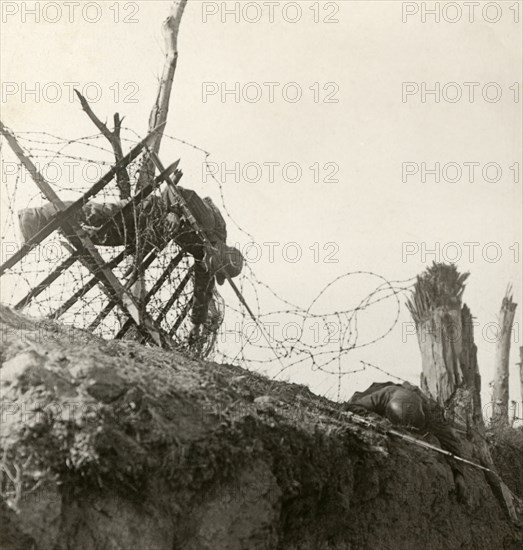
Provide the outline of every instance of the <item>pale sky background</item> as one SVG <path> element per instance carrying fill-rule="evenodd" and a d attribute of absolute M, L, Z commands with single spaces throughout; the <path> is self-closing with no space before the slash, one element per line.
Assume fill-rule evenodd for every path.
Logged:
<path fill-rule="evenodd" d="M 513 2 L 499 2 L 503 13 L 497 24 L 484 21 L 480 10 L 471 24 L 465 12 L 458 23 L 422 21 L 419 13 L 402 23 L 402 1 L 349 1 L 329 3 L 339 9 L 334 24 L 314 23 L 313 2 L 300 2 L 302 19 L 294 24 L 283 21 L 279 2 L 272 24 L 265 10 L 259 23 L 220 21 L 222 2 L 210 3 L 221 11 L 203 23 L 202 2 L 190 0 L 181 23 L 178 63 L 166 132 L 211 152 L 210 161 L 233 166 L 235 162 L 297 162 L 303 169 L 303 178 L 294 184 L 284 180 L 277 168 L 275 182 L 269 182 L 267 170 L 259 183 L 237 182 L 229 175 L 223 186 L 227 206 L 234 219 L 261 243 L 279 242 L 274 262 L 269 261 L 267 246 L 260 261 L 250 264 L 259 278 L 288 300 L 306 308 L 323 287 L 344 272 L 372 271 L 390 280 L 410 279 L 436 258 L 415 254 L 402 261 L 402 243 L 426 244 L 479 242 L 473 263 L 465 247 L 457 268 L 472 272 L 464 298 L 479 323 L 476 333 L 485 402 L 489 397 L 488 381 L 492 380 L 495 345 L 481 335 L 486 324 L 495 322 L 507 283 L 512 282 L 518 306 L 511 358 L 511 399 L 520 399 L 516 362 L 522 338 L 522 194 L 521 190 L 522 110 L 509 87 L 522 82 L 522 24 L 514 22 Z M 101 18 L 97 23 L 85 22 L 80 13 L 69 23 L 66 7 L 59 22 L 22 21 L 21 9 L 11 16 L 15 2 L 2 2 L 1 36 L 2 121 L 15 131 L 44 131 L 70 138 L 93 134 L 93 127 L 75 100 L 70 102 L 65 82 L 97 83 L 103 96 L 91 105 L 102 120 L 117 111 L 126 117 L 125 123 L 143 136 L 164 60 L 160 27 L 169 10 L 169 1 L 120 2 L 120 19 L 129 16 L 137 23 L 115 22 L 115 2 L 98 2 Z M 383 340 L 343 358 L 343 371 L 358 369 L 363 359 L 416 384 L 421 368 L 417 341 L 412 335 L 403 343 L 401 323 L 411 321 L 402 299 L 400 324 Z M 304 94 L 297 104 L 284 101 L 277 87 L 274 104 L 268 101 L 267 87 L 257 103 L 221 101 L 218 94 L 201 100 L 204 82 L 233 87 L 235 82 L 298 82 Z M 481 163 L 474 182 L 435 182 L 431 175 L 424 184 L 417 175 L 402 182 L 403 162 Z M 160 152 L 165 164 L 181 156 L 184 175 L 182 184 L 219 199 L 215 182 L 202 182 L 202 153 L 166 140 Z M 321 311 L 353 308 L 380 280 L 355 275 L 339 282 L 321 299 Z M 465 95 L 459 102 L 421 102 L 419 94 L 402 103 L 402 82 L 460 83 Z M 338 378 L 309 368 L 293 368 L 285 375 L 292 381 L 309 384 L 313 391 L 335 398 Z M 362 337 L 377 335 L 387 328 L 397 309 L 390 299 L 360 318 Z M 6 84 L 31 87 L 57 82 L 64 94 L 61 100 L 53 103 L 18 92 L 5 96 Z M 371 369 L 342 379 L 341 398 L 387 377 Z M 337 183 L 315 183 L 308 167 L 317 162 L 338 164 Z M 336 82 L 338 103 L 314 103 L 310 85 Z M 310 246 L 318 242 L 324 259 L 323 245 L 334 242 L 338 263 L 315 262 Z M 483 181 L 480 168 L 491 161 L 503 168 L 503 178 L 494 184 Z M 296 241 L 304 252 L 301 260 L 293 264 L 282 259 L 282 245 Z M 483 100 L 481 91 L 487 82 L 496 82 L 504 93 L 498 103 Z M 487 262 L 480 251 L 491 242 L 498 243 L 503 256 L 496 262 Z M 242 244 L 251 240 L 229 223 L 229 241 Z M 474 103 L 469 103 L 463 82 L 479 82 Z M 521 170 L 518 183 L 509 167 L 517 162 Z M 320 17 L 328 15 L 327 2 L 320 2 Z M 114 84 L 118 83 L 123 95 L 115 102 Z M 122 101 L 133 90 L 136 104 Z M 261 310 L 268 311 L 274 305 L 268 297 Z M 278 372 L 277 364 L 263 371 L 271 374 Z M 33 196 L 32 182 L 27 181 L 28 193 Z M 10 158 L 5 146 L 1 156 Z"/>

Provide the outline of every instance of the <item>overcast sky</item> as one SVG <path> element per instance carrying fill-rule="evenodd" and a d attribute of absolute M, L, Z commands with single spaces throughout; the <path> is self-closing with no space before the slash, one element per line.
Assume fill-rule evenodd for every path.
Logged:
<path fill-rule="evenodd" d="M 512 282 L 518 309 L 511 356 L 511 398 L 519 399 L 516 362 L 522 337 L 521 253 L 522 217 L 521 19 L 512 2 L 498 2 L 490 10 L 444 7 L 436 16 L 425 12 L 434 2 L 369 1 L 274 3 L 271 9 L 261 1 L 236 15 L 224 12 L 224 2 L 189 1 L 181 26 L 178 63 L 166 132 L 209 151 L 231 216 L 257 240 L 249 250 L 254 273 L 284 298 L 305 307 L 333 279 L 348 272 L 369 271 L 391 280 L 411 279 L 434 260 L 456 260 L 459 270 L 472 272 L 464 297 L 478 321 L 476 332 L 484 399 L 488 399 L 495 346 L 487 324 L 495 323 L 506 285 Z M 163 62 L 163 43 L 159 29 L 171 2 L 83 2 L 77 7 L 61 2 L 2 2 L 1 36 L 2 121 L 15 131 L 44 131 L 71 138 L 94 134 L 92 125 L 70 94 L 73 81 L 90 99 L 98 116 L 110 119 L 115 111 L 126 116 L 125 124 L 144 135 Z M 416 383 L 419 379 L 420 357 L 415 336 L 404 337 L 410 320 L 402 299 L 400 322 L 388 337 L 343 358 L 343 372 L 360 368 L 362 359 Z M 160 152 L 165 164 L 181 156 L 184 173 L 183 184 L 220 201 L 216 183 L 202 172 L 203 153 L 166 139 Z M 317 306 L 324 312 L 354 308 L 381 280 L 373 276 L 353 275 L 332 286 Z M 359 319 L 363 339 L 382 333 L 396 316 L 396 301 L 387 300 Z M 290 369 L 287 377 L 335 398 L 338 378 L 303 367 Z M 369 369 L 342 378 L 342 398 L 385 376 Z M 252 239 L 229 223 L 229 241 L 246 246 Z M 267 312 L 276 304 L 265 294 L 260 308 Z M 233 170 L 236 162 L 241 164 L 238 182 Z M 28 201 L 22 194 L 16 200 L 20 208 Z M 267 243 L 276 243 L 273 258 Z M 12 158 L 3 147 L 2 160 Z M 438 181 L 432 172 L 439 162 Z M 36 7 L 37 17 L 25 10 Z M 302 257 L 293 263 L 297 249 Z M 276 373 L 277 364 L 265 371 Z"/>

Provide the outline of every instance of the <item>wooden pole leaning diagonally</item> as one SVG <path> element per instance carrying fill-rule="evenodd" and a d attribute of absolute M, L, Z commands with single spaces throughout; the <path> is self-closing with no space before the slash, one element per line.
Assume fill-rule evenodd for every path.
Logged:
<path fill-rule="evenodd" d="M 93 322 L 89 325 L 88 329 L 92 331 L 96 328 L 111 311 L 116 304 L 111 299 L 106 306 L 97 316 Z M 164 245 L 161 249 L 153 249 L 148 253 L 143 262 L 141 271 L 145 271 L 154 261 L 165 247 Z M 166 270 L 155 282 L 150 291 L 148 291 L 145 298 L 147 302 L 159 289 L 164 282 L 170 272 Z M 133 266 L 129 266 L 124 274 L 124 278 L 130 276 L 129 280 L 124 284 L 127 289 L 131 288 L 139 274 L 134 270 Z M 168 269 L 172 270 L 180 262 L 184 255 L 183 253 L 179 253 L 170 263 Z"/>
<path fill-rule="evenodd" d="M 96 318 L 92 321 L 88 327 L 87 327 L 89 331 L 94 331 L 99 325 L 107 316 L 117 304 L 115 301 L 110 298 L 108 304 L 97 314 Z M 142 270 L 145 271 L 157 257 L 157 253 L 154 249 L 148 253 L 142 265 Z M 123 274 L 124 279 L 130 275 L 134 270 L 132 266 L 126 269 Z M 123 285 L 128 289 L 132 284 L 132 278 Z"/>
<path fill-rule="evenodd" d="M 94 273 L 91 279 L 90 279 L 61 305 L 58 309 L 48 315 L 48 318 L 56 320 L 66 312 L 80 299 L 99 283 L 99 280 L 96 273 Z M 124 259 L 126 252 L 124 251 L 105 264 L 107 268 L 111 269 L 115 267 Z"/>
<path fill-rule="evenodd" d="M 206 249 L 212 250 L 214 248 L 211 243 L 205 231 L 200 226 L 177 187 L 177 182 L 172 180 L 170 176 L 164 176 L 164 180 L 167 184 L 169 192 L 174 195 L 174 199 L 179 205 L 187 221 L 191 226 L 194 231 L 200 238 Z M 270 338 L 262 324 L 256 317 L 247 303 L 245 299 L 228 273 L 225 273 L 225 276 L 236 295 L 249 314 L 253 321 L 260 330 L 264 338 L 280 364 L 283 367 L 281 359 L 277 354 L 270 340 Z M 161 174 L 166 173 L 163 165 L 157 153 L 149 150 L 150 157 L 152 161 Z"/>
<path fill-rule="evenodd" d="M 89 198 L 95 195 L 103 189 L 114 177 L 121 167 L 126 166 L 141 154 L 143 150 L 151 141 L 156 131 L 160 131 L 162 127 L 158 127 L 150 133 L 129 152 L 122 160 L 117 163 L 79 199 L 66 209 L 61 211 L 57 208 L 57 215 L 43 228 L 35 235 L 22 245 L 20 249 L 3 263 L 0 267 L 0 276 L 8 269 L 12 268 L 16 264 L 54 231 L 60 227 L 62 223 L 68 219 L 79 209 L 86 203 Z M 19 145 L 15 137 L 5 125 L 0 120 L 0 132 L 6 139 L 13 150 L 24 166 L 31 174 L 34 179 L 43 178 L 34 165 L 25 154 Z"/>
<path fill-rule="evenodd" d="M 74 219 L 66 220 L 61 223 L 66 237 L 82 256 L 84 261 L 106 288 L 109 294 L 113 296 L 138 326 L 148 333 L 157 345 L 162 346 L 163 342 L 161 331 L 156 328 L 152 320 L 146 314 L 142 315 L 138 306 L 134 299 L 121 284 L 111 270 L 107 268 L 103 259 L 87 234 Z M 31 160 L 23 151 L 15 137 L 2 124 L 0 128 L 12 149 L 46 198 L 53 203 L 59 213 L 67 210 L 64 204 L 45 179 Z"/>
<path fill-rule="evenodd" d="M 150 113 L 149 120 L 149 129 L 155 128 L 166 123 L 169 110 L 170 100 L 177 63 L 178 57 L 178 37 L 181 20 L 188 0 L 173 0 L 171 6 L 169 15 L 162 24 L 162 31 L 164 39 L 165 55 L 165 59 L 163 69 L 158 88 L 157 97 Z M 146 181 L 151 178 L 154 173 L 154 163 L 145 155 L 143 165 L 139 175 L 138 188 L 145 185 Z M 151 151 L 159 153 L 161 143 L 163 135 L 163 130 L 157 133 L 150 146 Z"/>
<path fill-rule="evenodd" d="M 187 220 L 197 235 L 199 236 L 206 247 L 211 249 L 213 248 L 208 237 L 203 229 L 199 225 L 184 199 L 176 187 L 177 182 L 171 180 L 170 176 L 164 176 L 163 179 L 167 183 L 169 191 L 174 194 L 176 200 L 179 204 Z M 248 305 L 243 296 L 228 273 L 225 273 L 225 276 L 233 290 L 253 320 L 259 327 L 263 334 L 268 339 L 261 325 Z M 157 153 L 150 150 L 149 153 L 152 161 L 161 174 L 165 173 L 163 165 Z M 271 345 L 269 339 L 268 341 L 269 345 Z"/>
<path fill-rule="evenodd" d="M 166 124 L 173 84 L 178 58 L 178 38 L 180 26 L 187 0 L 172 0 L 169 14 L 163 23 L 162 28 L 165 50 L 165 59 L 161 77 L 159 82 L 157 96 L 149 116 L 149 130 Z M 154 165 L 148 156 L 144 155 L 137 183 L 138 190 L 154 177 Z M 133 294 L 137 297 L 142 305 L 145 300 L 145 283 L 143 278 L 138 278 L 132 290 Z M 140 236 L 136 235 L 136 242 L 135 267 L 138 272 L 142 254 Z M 156 134 L 150 145 L 151 150 L 157 153 L 159 152 L 164 130 Z"/>
<path fill-rule="evenodd" d="M 65 271 L 79 259 L 78 251 L 73 251 L 69 257 L 58 266 L 24 297 L 15 305 L 15 309 L 20 309 L 24 307 L 35 298 L 53 282 Z M 127 212 L 139 202 L 143 200 L 156 189 L 157 185 L 162 181 L 162 174 L 154 180 L 153 184 L 145 187 L 120 209 L 117 211 L 96 231 L 95 235 L 101 233 L 109 227 L 112 221 L 118 216 L 123 215 Z M 85 294 L 81 288 L 79 292 L 75 293 L 67 303 L 70 304 L 63 310 L 65 311 L 79 298 Z M 166 173 L 175 172 L 180 160 L 178 160 L 167 168 Z M 132 247 L 128 247 L 127 254 L 132 253 Z M 108 262 L 108 266 L 112 268 L 117 264 L 113 264 L 109 265 L 112 262 Z M 123 258 L 123 256 L 119 255 L 118 264 Z M 97 283 L 93 283 L 90 288 L 92 288 Z"/>
<path fill-rule="evenodd" d="M 168 301 L 163 307 L 161 312 L 155 320 L 157 324 L 161 323 L 164 318 L 173 305 L 178 299 L 189 281 L 193 271 L 191 267 L 186 274 Z M 160 286 L 184 257 L 184 253 L 180 252 L 170 263 L 160 278 L 150 290 L 145 294 L 145 300 L 148 301 L 158 291 Z M 129 319 L 122 327 L 115 337 L 116 340 L 122 338 L 131 327 L 133 325 Z"/>
<path fill-rule="evenodd" d="M 114 122 L 114 130 L 110 131 L 105 123 L 102 122 L 94 113 L 86 99 L 78 90 L 74 90 L 81 104 L 83 110 L 93 122 L 95 125 L 109 142 L 113 150 L 116 162 L 120 161 L 123 157 L 123 152 L 120 133 L 123 119 L 120 118 L 119 113 L 115 113 L 113 118 Z M 120 195 L 120 199 L 126 199 L 130 197 L 131 193 L 131 187 L 130 178 L 126 167 L 122 167 L 116 174 L 116 184 L 119 190 Z"/>
<path fill-rule="evenodd" d="M 39 295 L 48 287 L 64 272 L 76 262 L 76 253 L 70 256 L 65 260 L 52 272 L 43 279 L 37 286 L 32 288 L 25 297 L 20 300 L 14 307 L 15 311 L 23 308 L 35 298 Z"/>

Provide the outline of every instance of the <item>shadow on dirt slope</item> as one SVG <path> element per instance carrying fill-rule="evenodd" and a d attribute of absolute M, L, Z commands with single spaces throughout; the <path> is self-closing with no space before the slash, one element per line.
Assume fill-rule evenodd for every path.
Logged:
<path fill-rule="evenodd" d="M 316 396 L 303 386 L 272 381 L 236 366 L 193 361 L 182 355 L 132 343 L 103 341 L 83 331 L 32 320 L 0 307 L 2 419 L 1 436 L 2 548 L 100 550 L 215 550 L 298 549 L 302 550 L 519 549 L 523 547 L 522 531 L 508 520 L 481 472 L 467 466 L 465 474 L 470 494 L 468 504 L 458 504 L 451 472 L 445 457 L 353 423 L 332 402 Z M 507 457 L 514 472 L 507 483 L 521 483 L 521 454 L 517 466 Z"/>

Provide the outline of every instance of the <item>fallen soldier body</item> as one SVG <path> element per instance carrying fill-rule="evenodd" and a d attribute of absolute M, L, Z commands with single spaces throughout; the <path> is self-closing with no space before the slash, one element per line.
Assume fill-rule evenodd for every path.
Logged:
<path fill-rule="evenodd" d="M 172 191 L 167 187 L 159 194 L 151 194 L 139 205 L 133 208 L 122 209 L 129 201 L 125 200 L 112 203 L 98 203 L 90 200 L 77 212 L 75 219 L 86 230 L 94 244 L 101 246 L 125 246 L 134 247 L 137 233 L 139 233 L 144 255 L 155 247 L 162 248 L 172 239 L 185 252 L 194 256 L 194 288 L 191 315 L 192 328 L 190 332 L 189 343 L 193 344 L 201 338 L 203 329 L 208 319 L 209 311 L 216 280 L 221 286 L 227 276 L 236 277 L 241 272 L 243 265 L 243 257 L 238 249 L 226 245 L 227 232 L 225 222 L 219 210 L 209 197 L 202 199 L 194 191 L 177 186 L 178 190 L 201 229 L 205 232 L 212 246 L 209 250 L 184 216 L 183 212 Z M 57 209 L 51 202 L 41 207 L 22 209 L 19 213 L 19 223 L 23 239 L 27 241 L 45 227 L 56 214 Z M 64 202 L 68 208 L 74 202 Z"/>
<path fill-rule="evenodd" d="M 462 457 L 462 450 L 461 445 L 450 424 L 445 418 L 442 407 L 435 401 L 424 395 L 419 388 L 408 383 L 400 385 L 389 382 L 372 384 L 365 392 L 356 392 L 342 407 L 346 410 L 358 414 L 374 413 L 389 420 L 392 424 L 404 426 L 416 430 L 422 434 L 429 433 L 436 437 L 443 449 L 457 456 Z M 448 458 L 449 464 L 452 470 L 459 501 L 465 501 L 465 484 L 463 474 L 463 465 L 458 461 Z"/>

